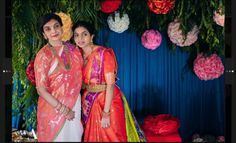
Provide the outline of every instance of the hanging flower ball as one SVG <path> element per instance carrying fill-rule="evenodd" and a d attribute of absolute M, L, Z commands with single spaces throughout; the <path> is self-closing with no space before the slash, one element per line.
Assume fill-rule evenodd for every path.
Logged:
<path fill-rule="evenodd" d="M 111 13 L 117 10 L 121 4 L 122 1 L 120 0 L 106 0 L 102 2 L 101 3 L 101 11 L 105 13 Z"/>
<path fill-rule="evenodd" d="M 30 82 L 34 85 L 36 85 L 35 79 L 34 66 L 34 60 L 30 61 L 26 69 L 26 74 L 29 81 L 32 81 Z"/>
<path fill-rule="evenodd" d="M 158 14 L 167 14 L 170 10 L 174 8 L 175 4 L 175 0 L 148 0 L 148 3 L 147 4 L 150 10 L 155 13 Z"/>
<path fill-rule="evenodd" d="M 128 15 L 124 13 L 122 17 L 120 17 L 120 13 L 119 12 L 115 12 L 115 17 L 113 20 L 112 14 L 109 15 L 107 20 L 109 28 L 113 31 L 119 33 L 121 33 L 128 29 L 130 23 Z"/>
<path fill-rule="evenodd" d="M 62 26 L 63 30 L 63 34 L 62 39 L 63 41 L 67 41 L 71 39 L 70 38 L 73 36 L 72 27 L 72 21 L 70 16 L 62 12 L 58 12 L 60 13 L 54 13 L 57 14 L 59 17 L 60 15 L 60 17 L 62 20 L 63 28 Z"/>
<path fill-rule="evenodd" d="M 162 37 L 160 33 L 156 30 L 150 29 L 152 30 L 147 30 L 142 34 L 141 41 L 143 46 L 148 49 L 153 50 L 159 47 L 162 41 Z"/>
<path fill-rule="evenodd" d="M 217 138 L 217 142 L 225 142 L 225 137 L 223 136 L 218 136 Z"/>
<path fill-rule="evenodd" d="M 209 57 L 204 57 L 202 53 L 200 55 L 199 53 L 197 57 L 194 61 L 194 70 L 195 74 L 200 78 L 198 79 L 205 80 L 212 80 L 217 78 L 221 76 L 224 72 L 224 67 L 220 58 L 217 54 L 213 54 Z"/>
<path fill-rule="evenodd" d="M 198 38 L 198 36 L 199 30 L 197 26 L 195 24 L 191 31 L 188 32 L 186 36 L 185 38 L 185 36 L 180 28 L 180 24 L 181 24 L 179 20 L 175 19 L 173 23 L 172 21 L 168 26 L 168 30 L 167 32 L 170 39 L 173 43 L 181 47 L 188 46 L 189 46 L 196 42 Z"/>
<path fill-rule="evenodd" d="M 214 15 L 213 18 L 217 25 L 219 25 L 223 27 L 224 27 L 225 17 L 225 15 L 223 14 L 221 9 L 217 10 L 219 11 L 214 11 Z"/>

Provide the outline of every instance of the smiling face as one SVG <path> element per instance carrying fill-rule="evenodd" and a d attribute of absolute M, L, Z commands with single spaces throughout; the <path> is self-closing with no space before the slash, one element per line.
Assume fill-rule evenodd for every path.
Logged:
<path fill-rule="evenodd" d="M 57 41 L 61 40 L 63 31 L 62 27 L 58 21 L 54 19 L 51 19 L 50 21 L 46 23 L 43 27 L 43 34 L 44 38 L 48 40 L 49 41 Z"/>
<path fill-rule="evenodd" d="M 87 29 L 84 27 L 81 26 L 77 27 L 74 31 L 74 40 L 77 46 L 79 46 L 81 48 L 85 48 L 91 45 L 92 44 L 94 35 L 91 35 Z"/>

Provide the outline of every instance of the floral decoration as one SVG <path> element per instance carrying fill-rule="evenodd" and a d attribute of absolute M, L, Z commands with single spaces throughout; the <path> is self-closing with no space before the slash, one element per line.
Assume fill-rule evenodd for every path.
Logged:
<path fill-rule="evenodd" d="M 161 114 L 157 115 L 150 115 L 146 117 L 145 116 L 144 122 L 142 126 L 142 129 L 146 132 L 151 132 L 152 134 L 159 135 L 166 135 L 174 133 L 176 133 L 180 127 L 180 122 L 178 118 L 171 116 L 173 115 L 167 114 Z"/>
<path fill-rule="evenodd" d="M 101 11 L 105 13 L 111 13 L 117 10 L 121 4 L 122 1 L 120 0 L 106 0 L 102 2 L 101 3 Z"/>
<path fill-rule="evenodd" d="M 36 85 L 35 79 L 34 66 L 34 60 L 33 60 L 31 61 L 30 61 L 27 67 L 26 72 L 27 77 L 29 81 L 32 81 L 30 82 L 34 85 Z"/>
<path fill-rule="evenodd" d="M 217 142 L 225 142 L 225 137 L 223 136 L 218 136 L 217 138 Z"/>
<path fill-rule="evenodd" d="M 211 56 L 207 57 L 206 57 L 201 53 L 199 54 L 198 54 L 196 59 L 194 61 L 194 69 L 193 69 L 195 73 L 199 78 L 199 79 L 204 80 L 212 80 L 220 77 L 224 72 L 224 67 L 220 58 L 217 54 L 212 54 Z"/>
<path fill-rule="evenodd" d="M 153 50 L 159 47 L 162 41 L 162 37 L 160 33 L 159 32 L 159 31 L 152 29 L 151 30 L 147 30 L 142 34 L 141 41 L 143 46 L 148 49 Z"/>
<path fill-rule="evenodd" d="M 112 14 L 109 15 L 107 19 L 107 22 L 110 29 L 115 32 L 120 33 L 121 33 L 128 29 L 130 23 L 128 15 L 125 12 L 122 16 L 122 18 L 119 12 L 115 12 L 115 16 L 114 20 Z"/>
<path fill-rule="evenodd" d="M 192 142 L 225 142 L 225 140 L 224 136 L 220 136 L 216 137 L 212 135 L 204 135 L 200 136 L 198 133 L 195 133 L 192 137 Z"/>
<path fill-rule="evenodd" d="M 54 13 L 57 14 L 62 19 L 63 27 L 62 26 L 63 30 L 63 34 L 62 39 L 63 41 L 67 41 L 70 40 L 73 34 L 72 29 L 72 25 L 73 25 L 70 15 L 68 15 L 62 12 L 58 12 L 60 13 Z"/>
<path fill-rule="evenodd" d="M 174 8 L 175 4 L 175 0 L 148 0 L 148 3 L 147 4 L 150 10 L 155 13 L 158 14 L 167 14 L 170 10 Z"/>
<path fill-rule="evenodd" d="M 216 23 L 217 24 L 223 27 L 224 27 L 225 17 L 224 12 L 223 14 L 221 9 L 217 10 L 219 11 L 214 11 L 214 15 L 213 18 Z"/>
<path fill-rule="evenodd" d="M 195 24 L 192 29 L 192 30 L 188 32 L 186 36 L 184 35 L 182 30 L 180 28 L 180 24 L 181 24 L 179 20 L 177 19 L 176 18 L 173 22 L 169 23 L 168 27 L 168 31 L 167 32 L 170 39 L 173 43 L 181 47 L 188 46 L 189 46 L 196 42 L 198 38 L 199 29 L 198 28 Z"/>

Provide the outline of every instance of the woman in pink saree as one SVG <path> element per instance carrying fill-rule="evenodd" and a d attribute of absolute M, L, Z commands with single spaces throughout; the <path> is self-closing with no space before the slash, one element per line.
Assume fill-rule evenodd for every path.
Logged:
<path fill-rule="evenodd" d="M 76 45 L 82 49 L 83 53 L 84 62 L 83 73 L 83 85 L 85 89 L 82 98 L 82 120 L 85 125 L 84 136 L 84 142 L 137 142 L 146 141 L 143 133 L 129 108 L 128 104 L 125 97 L 119 87 L 115 84 L 117 71 L 117 64 L 116 60 L 115 55 L 112 49 L 97 45 L 93 45 L 94 31 L 92 25 L 84 21 L 79 21 L 72 27 L 74 34 L 74 38 Z"/>
<path fill-rule="evenodd" d="M 40 19 L 39 24 L 40 31 L 48 42 L 45 46 L 40 49 L 36 56 L 34 65 L 36 84 L 37 91 L 39 95 L 37 113 L 37 131 L 38 141 L 48 142 L 57 141 L 71 141 L 80 142 L 82 137 L 83 129 L 81 122 L 81 97 L 80 93 L 82 81 L 82 70 L 83 60 L 80 51 L 73 45 L 67 42 L 64 42 L 61 40 L 63 31 L 61 18 L 55 14 L 51 13 L 47 14 Z"/>

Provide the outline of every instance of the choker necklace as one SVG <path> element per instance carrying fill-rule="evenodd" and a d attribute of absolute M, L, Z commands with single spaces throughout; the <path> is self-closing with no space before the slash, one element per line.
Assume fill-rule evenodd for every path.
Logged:
<path fill-rule="evenodd" d="M 70 61 L 70 57 L 69 53 L 70 55 L 69 51 L 70 52 L 68 48 L 64 43 L 65 42 L 62 43 L 63 51 L 61 55 L 62 60 L 63 58 L 63 63 L 61 61 L 60 58 L 55 49 L 49 42 L 48 45 L 52 51 L 52 52 L 56 58 L 58 58 L 60 64 L 62 65 L 63 64 L 64 66 L 65 69 L 68 70 L 71 68 Z"/>

